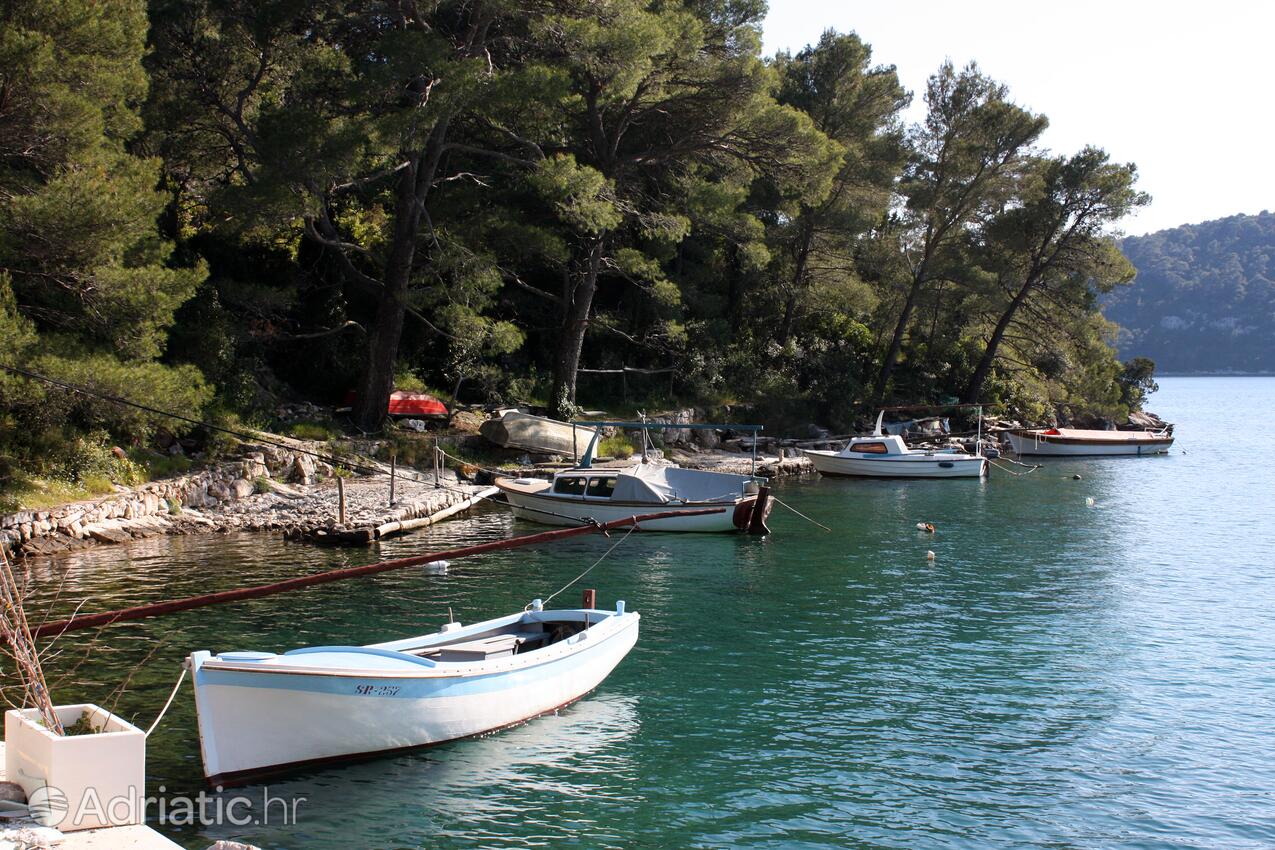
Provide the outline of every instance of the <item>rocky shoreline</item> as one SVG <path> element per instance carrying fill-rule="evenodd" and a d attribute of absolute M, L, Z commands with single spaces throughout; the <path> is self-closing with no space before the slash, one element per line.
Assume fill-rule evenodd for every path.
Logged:
<path fill-rule="evenodd" d="M 0 546 L 14 554 L 34 556 L 55 555 L 103 544 L 118 544 L 157 536 L 241 531 L 282 533 L 290 539 L 324 543 L 361 544 L 428 525 L 471 506 L 492 493 L 489 472 L 461 476 L 445 468 L 436 486 L 431 475 L 406 469 L 396 476 L 394 502 L 390 505 L 388 466 L 360 457 L 359 467 L 375 467 L 380 474 L 345 475 L 338 484 L 333 467 L 313 455 L 327 455 L 327 446 L 271 436 L 271 441 L 293 446 L 245 444 L 238 458 L 183 476 L 153 482 L 96 499 L 0 516 Z M 754 468 L 751 454 L 719 449 L 670 448 L 665 453 L 668 460 L 690 468 L 746 474 Z M 808 473 L 810 462 L 793 449 L 780 449 L 773 454 L 758 453 L 755 474 L 768 477 Z M 561 464 L 527 464 L 501 471 L 513 476 L 548 475 Z M 345 524 L 339 523 L 338 489 L 345 491 Z M 614 465 L 629 465 L 630 461 L 614 461 Z"/>

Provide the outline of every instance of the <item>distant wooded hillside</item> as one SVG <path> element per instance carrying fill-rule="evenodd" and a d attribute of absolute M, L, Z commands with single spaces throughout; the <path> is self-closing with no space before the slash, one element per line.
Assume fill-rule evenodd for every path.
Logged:
<path fill-rule="evenodd" d="M 1275 213 L 1263 212 L 1257 215 L 1239 215 L 1123 240 L 1123 251 L 1139 271 L 1132 286 L 1118 288 L 1110 294 L 1105 314 L 1123 328 L 1119 346 L 1122 357 L 1146 356 L 1156 361 L 1158 372 L 1275 372 L 1275 252 Z"/>

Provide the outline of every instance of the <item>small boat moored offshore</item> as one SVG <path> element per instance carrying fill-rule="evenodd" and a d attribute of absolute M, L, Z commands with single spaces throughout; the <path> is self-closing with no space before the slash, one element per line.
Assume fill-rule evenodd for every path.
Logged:
<path fill-rule="evenodd" d="M 830 476 L 904 478 L 980 478 L 988 473 L 988 460 L 981 454 L 972 455 L 955 449 L 931 450 L 909 448 L 901 436 L 884 433 L 882 426 L 883 411 L 878 417 L 873 435 L 852 438 L 841 451 L 802 449 L 803 454 L 810 459 L 813 466 L 820 474 Z"/>
<path fill-rule="evenodd" d="M 537 599 L 526 611 L 464 627 L 452 622 L 436 633 L 364 646 L 322 646 L 297 649 L 281 654 L 258 652 L 193 652 L 186 661 L 192 671 L 204 774 L 210 783 L 226 785 L 331 761 L 348 760 L 427 746 L 516 725 L 574 702 L 598 686 L 629 652 L 637 641 L 640 615 L 625 611 L 622 600 L 613 611 L 589 608 L 545 611 Z"/>
<path fill-rule="evenodd" d="M 1007 431 L 1002 434 L 1017 455 L 1045 456 L 1085 456 L 1162 454 L 1168 452 L 1174 441 L 1171 431 L 1118 431 L 1060 428 L 1043 429 L 1022 429 Z"/>

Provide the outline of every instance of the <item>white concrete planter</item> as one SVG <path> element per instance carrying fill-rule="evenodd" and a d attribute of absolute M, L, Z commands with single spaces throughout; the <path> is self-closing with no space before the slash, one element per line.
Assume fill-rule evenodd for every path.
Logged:
<path fill-rule="evenodd" d="M 5 778 L 22 785 L 39 820 L 64 832 L 106 826 L 144 823 L 143 799 L 145 786 L 145 732 L 94 704 L 57 706 L 56 713 L 65 726 L 71 726 L 87 711 L 93 726 L 103 730 L 94 734 L 58 736 L 41 725 L 38 709 L 12 710 L 5 713 Z"/>

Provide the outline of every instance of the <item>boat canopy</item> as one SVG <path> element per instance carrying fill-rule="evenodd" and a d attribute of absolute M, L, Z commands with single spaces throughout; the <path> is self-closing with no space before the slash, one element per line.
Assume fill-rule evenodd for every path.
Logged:
<path fill-rule="evenodd" d="M 742 493 L 744 483 L 754 480 L 747 476 L 648 464 L 639 464 L 618 474 L 616 485 L 611 497 L 615 501 L 628 501 L 665 503 L 676 500 L 685 501 L 717 501 L 737 499 Z"/>

